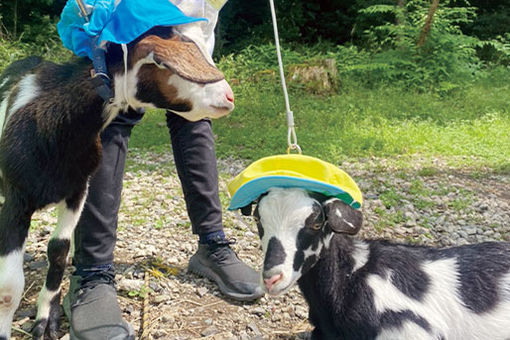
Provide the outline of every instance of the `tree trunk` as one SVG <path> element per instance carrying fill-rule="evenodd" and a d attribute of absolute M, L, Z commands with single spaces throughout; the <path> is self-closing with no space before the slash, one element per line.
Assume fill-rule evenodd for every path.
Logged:
<path fill-rule="evenodd" d="M 439 0 L 433 0 L 430 8 L 429 9 L 428 15 L 424 26 L 420 34 L 418 41 L 417 46 L 423 46 L 425 43 L 428 36 L 430 32 L 432 22 L 435 14 L 439 5 Z"/>
<path fill-rule="evenodd" d="M 13 8 L 13 36 L 15 40 L 17 37 L 17 28 L 18 6 L 18 2 L 19 1 L 15 0 Z"/>
<path fill-rule="evenodd" d="M 403 0 L 398 0 L 397 3 L 398 8 L 396 20 L 396 24 L 399 25 L 402 23 L 401 16 L 403 12 L 404 4 L 405 6 L 405 1 Z"/>

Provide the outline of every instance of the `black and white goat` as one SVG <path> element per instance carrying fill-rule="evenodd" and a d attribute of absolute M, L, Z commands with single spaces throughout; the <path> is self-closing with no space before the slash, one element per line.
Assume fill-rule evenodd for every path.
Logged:
<path fill-rule="evenodd" d="M 0 143 L 0 165 L 5 202 L 0 213 L 0 340 L 9 339 L 13 316 L 20 302 L 24 288 L 23 255 L 32 213 L 51 204 L 58 204 L 58 224 L 48 244 L 48 275 L 39 296 L 37 317 L 33 332 L 35 338 L 42 338 L 45 333 L 52 338 L 56 337 L 60 295 L 60 286 L 67 258 L 71 236 L 81 213 L 87 193 L 88 179 L 98 165 L 101 157 L 100 131 L 123 109 L 146 107 L 169 109 L 191 121 L 207 117 L 215 118 L 228 114 L 233 108 L 233 93 L 221 72 L 213 65 L 196 44 L 168 29 L 159 28 L 152 31 L 127 46 L 128 59 L 124 60 L 120 46 L 114 45 L 109 47 L 106 57 L 115 95 L 112 102 L 105 104 L 96 92 L 91 77 L 91 62 L 82 59 L 65 65 L 58 65 L 33 57 L 16 62 L 7 68 L 0 79 L 0 124 L 3 128 Z"/>
<path fill-rule="evenodd" d="M 422 339 L 465 340 L 510 340 L 510 243 L 493 242 L 443 249 L 396 244 L 381 240 L 357 240 L 351 237 L 359 231 L 362 223 L 362 213 L 337 199 L 330 199 L 295 188 L 289 189 L 274 188 L 260 199 L 254 213 L 256 219 L 264 253 L 262 280 L 268 293 L 276 295 L 286 292 L 297 282 L 309 306 L 309 320 L 316 327 L 312 333 L 312 339 L 365 339 L 418 340 Z"/>

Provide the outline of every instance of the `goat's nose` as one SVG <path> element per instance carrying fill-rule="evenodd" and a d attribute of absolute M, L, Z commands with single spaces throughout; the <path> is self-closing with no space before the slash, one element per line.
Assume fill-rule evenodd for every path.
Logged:
<path fill-rule="evenodd" d="M 226 93 L 226 98 L 229 102 L 234 103 L 234 94 L 232 90 L 230 89 L 228 89 Z"/>
<path fill-rule="evenodd" d="M 273 285 L 274 285 L 283 278 L 283 273 L 281 273 L 276 275 L 275 275 L 268 279 L 265 279 L 263 280 L 266 288 L 267 288 L 268 291 L 270 291 Z"/>

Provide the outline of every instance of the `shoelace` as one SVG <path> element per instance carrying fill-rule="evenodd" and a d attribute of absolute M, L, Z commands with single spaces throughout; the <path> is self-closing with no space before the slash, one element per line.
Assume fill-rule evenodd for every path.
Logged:
<path fill-rule="evenodd" d="M 232 256 L 237 257 L 234 251 L 229 246 L 236 243 L 236 239 L 217 239 L 212 242 L 209 246 L 210 252 L 216 259 L 218 264 L 221 264 L 232 258 Z"/>
<path fill-rule="evenodd" d="M 83 277 L 80 284 L 80 289 L 84 290 L 88 288 L 92 288 L 99 284 L 104 284 L 113 285 L 115 282 L 115 274 L 111 268 L 106 268 L 104 269 L 96 270 L 92 270 Z"/>

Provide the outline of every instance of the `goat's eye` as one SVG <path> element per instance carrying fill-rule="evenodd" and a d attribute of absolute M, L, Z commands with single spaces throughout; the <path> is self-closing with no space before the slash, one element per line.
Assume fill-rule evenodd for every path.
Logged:
<path fill-rule="evenodd" d="M 322 227 L 322 223 L 315 223 L 312 225 L 312 229 L 315 230 L 320 230 Z"/>

